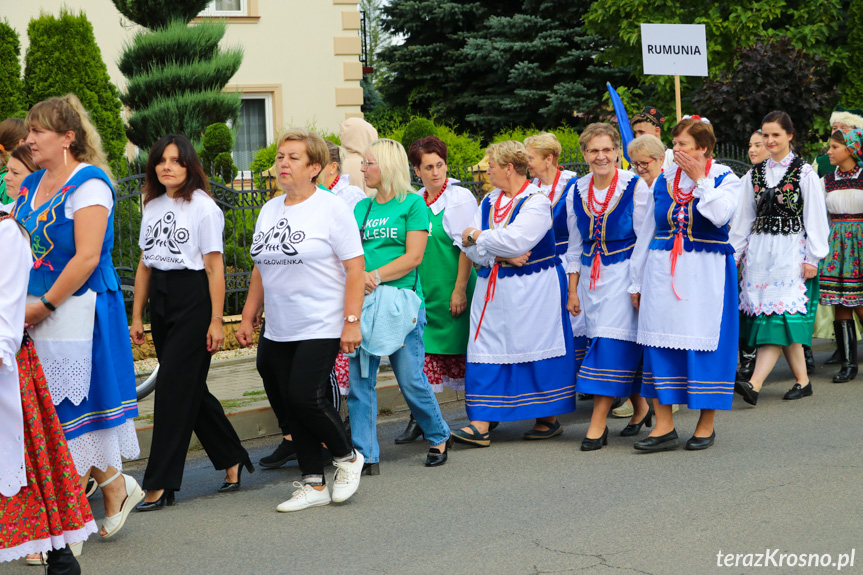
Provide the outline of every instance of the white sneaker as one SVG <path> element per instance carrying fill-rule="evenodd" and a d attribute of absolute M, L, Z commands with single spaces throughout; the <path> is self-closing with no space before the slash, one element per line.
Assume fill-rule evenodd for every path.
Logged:
<path fill-rule="evenodd" d="M 326 487 L 320 491 L 316 490 L 311 485 L 295 481 L 292 483 L 297 489 L 292 495 L 290 499 L 277 506 L 277 512 L 289 512 L 298 511 L 316 506 L 328 505 L 331 501 L 329 491 Z"/>
<path fill-rule="evenodd" d="M 335 459 L 333 463 L 337 469 L 334 476 L 333 483 L 333 493 L 332 500 L 335 502 L 343 502 L 350 498 L 357 490 L 359 486 L 362 469 L 365 461 L 364 457 L 360 452 L 355 450 L 356 458 L 354 462 L 340 462 Z"/>

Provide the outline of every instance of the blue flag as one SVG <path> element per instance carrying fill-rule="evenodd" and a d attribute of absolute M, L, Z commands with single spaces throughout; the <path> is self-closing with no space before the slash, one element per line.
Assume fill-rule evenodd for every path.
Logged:
<path fill-rule="evenodd" d="M 627 152 L 628 145 L 634 138 L 629 118 L 626 110 L 618 94 L 611 84 L 607 82 L 607 86 L 612 104 L 615 111 L 622 143 L 624 156 L 628 163 L 631 161 Z"/>

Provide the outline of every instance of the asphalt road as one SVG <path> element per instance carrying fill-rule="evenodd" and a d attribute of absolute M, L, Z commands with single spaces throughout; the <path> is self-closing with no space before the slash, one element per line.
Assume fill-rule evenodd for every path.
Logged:
<path fill-rule="evenodd" d="M 445 467 L 424 469 L 425 443 L 397 447 L 392 440 L 404 428 L 404 415 L 381 420 L 382 475 L 363 478 L 358 493 L 347 502 L 285 515 L 275 512 L 276 505 L 289 497 L 300 474 L 295 463 L 278 470 L 261 470 L 243 477 L 243 489 L 236 494 L 214 494 L 223 479 L 202 453 L 190 454 L 177 506 L 150 513 L 132 513 L 122 533 L 108 542 L 92 536 L 80 560 L 85 574 L 304 574 L 308 573 L 483 574 L 583 573 L 587 574 L 836 573 L 835 566 L 802 568 L 777 565 L 781 554 L 817 554 L 828 563 L 854 551 L 855 563 L 839 572 L 863 574 L 863 503 L 861 463 L 863 377 L 844 386 L 828 383 L 834 367 L 819 367 L 813 378 L 815 396 L 792 402 L 780 399 L 792 382 L 782 361 L 754 409 L 736 397 L 733 411 L 718 414 L 716 445 L 706 451 L 639 454 L 631 447 L 637 439 L 617 436 L 627 420 L 611 419 L 610 446 L 594 453 L 578 451 L 593 403 L 580 401 L 576 412 L 562 418 L 566 430 L 560 438 L 536 442 L 521 441 L 527 422 L 504 423 L 494 434 L 490 449 L 456 447 Z M 717 567 L 726 554 L 766 554 L 769 567 L 747 567 L 743 556 L 736 567 Z M 676 415 L 677 428 L 684 441 L 693 431 L 698 414 L 684 409 Z M 254 462 L 271 451 L 277 438 L 248 442 Z M 461 403 L 446 407 L 444 416 L 455 427 L 465 420 Z M 0 574 L 42 572 L 19 563 L 0 565 Z M 126 469 L 140 480 L 144 466 L 137 464 Z M 104 515 L 99 495 L 92 501 L 98 517 Z M 817 353 L 819 364 L 829 355 Z"/>

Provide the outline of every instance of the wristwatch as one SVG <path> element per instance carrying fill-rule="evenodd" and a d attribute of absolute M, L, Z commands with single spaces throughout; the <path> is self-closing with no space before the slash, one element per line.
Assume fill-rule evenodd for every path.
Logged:
<path fill-rule="evenodd" d="M 470 233 L 467 237 L 467 242 L 472 245 L 475 244 L 476 241 L 473 235 L 475 232 L 475 231 Z"/>
<path fill-rule="evenodd" d="M 359 321 L 358 317 L 354 315 L 350 315 L 346 317 L 345 316 L 344 321 L 351 324 Z"/>

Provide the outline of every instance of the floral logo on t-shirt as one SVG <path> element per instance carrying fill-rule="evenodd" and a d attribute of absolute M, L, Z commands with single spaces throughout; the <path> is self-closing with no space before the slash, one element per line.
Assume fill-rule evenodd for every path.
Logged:
<path fill-rule="evenodd" d="M 293 231 L 287 220 L 283 218 L 278 221 L 268 232 L 260 232 L 254 236 L 252 246 L 250 252 L 253 258 L 264 251 L 275 252 L 281 251 L 284 255 L 293 256 L 299 254 L 294 244 L 300 244 L 305 238 L 305 233 L 299 230 Z"/>
<path fill-rule="evenodd" d="M 178 228 L 176 222 L 176 218 L 172 211 L 168 211 L 158 220 L 153 224 L 148 226 L 144 243 L 144 250 L 147 251 L 156 246 L 167 247 L 171 254 L 181 254 L 179 244 L 185 244 L 189 239 L 189 231 L 185 228 Z"/>

